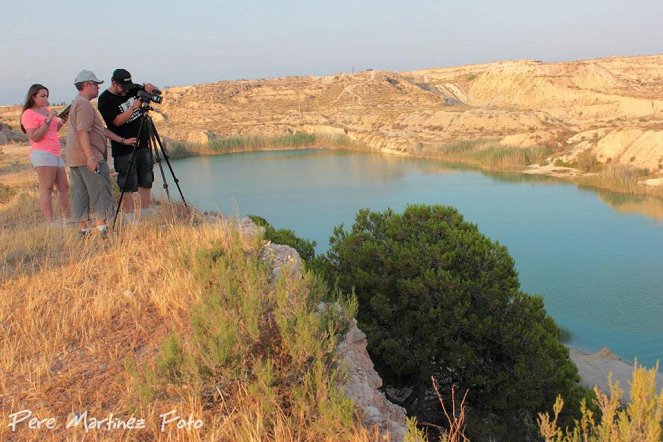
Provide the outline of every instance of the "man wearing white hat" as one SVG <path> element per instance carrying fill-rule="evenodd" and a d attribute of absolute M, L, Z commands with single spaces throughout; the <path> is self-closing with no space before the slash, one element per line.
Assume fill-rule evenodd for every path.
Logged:
<path fill-rule="evenodd" d="M 114 205 L 111 182 L 107 162 L 107 137 L 119 142 L 121 137 L 111 132 L 103 126 L 101 118 L 90 102 L 99 95 L 99 85 L 104 82 L 99 80 L 94 73 L 88 70 L 82 70 L 76 77 L 74 82 L 79 94 L 72 103 L 69 117 L 66 150 L 66 163 L 70 168 L 70 177 L 73 218 L 80 221 L 81 234 L 86 237 L 90 232 L 87 221 L 90 214 L 93 218 L 100 234 L 105 237 L 108 231 L 106 220 L 112 216 Z M 121 140 L 133 144 L 135 139 Z"/>

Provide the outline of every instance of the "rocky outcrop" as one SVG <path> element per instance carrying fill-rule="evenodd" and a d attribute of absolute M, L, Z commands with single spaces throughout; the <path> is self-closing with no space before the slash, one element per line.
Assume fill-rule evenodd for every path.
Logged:
<path fill-rule="evenodd" d="M 10 129 L 8 126 L 0 122 L 0 145 L 6 144 L 10 142 L 28 142 L 28 137 L 23 132 Z"/>
<path fill-rule="evenodd" d="M 403 440 L 407 431 L 405 423 L 405 410 L 387 400 L 385 396 L 379 389 L 382 385 L 382 381 L 377 373 L 367 352 L 367 343 L 366 336 L 357 326 L 357 321 L 353 318 L 344 337 L 337 347 L 337 357 L 341 364 L 341 368 L 345 375 L 343 381 L 345 393 L 352 399 L 364 425 L 368 428 L 376 427 L 384 434 L 389 434 L 390 440 L 396 442 Z M 271 280 L 275 281 L 283 271 L 295 275 L 300 274 L 302 267 L 302 262 L 297 251 L 290 246 L 266 243 L 260 254 L 260 258 L 269 263 L 272 269 Z M 319 309 L 332 308 L 323 304 Z"/>
<path fill-rule="evenodd" d="M 297 251 L 291 246 L 275 244 L 269 242 L 263 246 L 260 255 L 260 259 L 269 263 L 272 270 L 270 277 L 270 281 L 274 282 L 284 273 L 291 275 L 300 275 L 303 268 L 301 259 Z"/>
<path fill-rule="evenodd" d="M 379 390 L 382 386 L 382 381 L 375 369 L 366 349 L 367 345 L 366 335 L 357 326 L 356 320 L 354 318 L 343 340 L 339 345 L 337 351 L 343 363 L 347 373 L 345 384 L 345 393 L 355 401 L 355 406 L 361 411 L 363 423 L 369 428 L 376 427 L 390 434 L 392 441 L 402 441 L 407 431 L 405 424 L 405 409 L 387 400 L 383 392 Z"/>
<path fill-rule="evenodd" d="M 208 130 L 194 130 L 189 133 L 187 137 L 186 141 L 195 144 L 203 144 L 207 145 L 211 141 L 216 138 L 212 132 Z"/>

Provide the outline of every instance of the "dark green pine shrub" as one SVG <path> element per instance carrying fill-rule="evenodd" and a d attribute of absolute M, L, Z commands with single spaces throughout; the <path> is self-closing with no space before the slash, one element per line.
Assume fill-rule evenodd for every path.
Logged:
<path fill-rule="evenodd" d="M 314 263 L 332 285 L 347 293 L 354 291 L 359 302 L 358 325 L 368 335 L 369 352 L 387 387 L 404 389 L 411 393 L 400 401 L 409 413 L 429 422 L 435 419 L 425 407 L 431 392 L 431 375 L 448 391 L 453 384 L 458 385 L 461 395 L 468 390 L 468 432 L 480 440 L 489 435 L 504 440 L 522 440 L 531 431 L 536 432 L 535 415 L 553 403 L 558 392 L 575 398 L 579 396 L 577 369 L 569 359 L 569 353 L 560 341 L 560 330 L 546 313 L 542 298 L 521 292 L 513 260 L 506 248 L 481 234 L 476 225 L 465 222 L 461 214 L 451 207 L 411 205 L 400 215 L 388 210 L 380 213 L 364 210 L 359 211 L 350 232 L 336 226 L 330 241 L 330 251 Z M 437 413 L 443 412 L 437 403 Z"/>

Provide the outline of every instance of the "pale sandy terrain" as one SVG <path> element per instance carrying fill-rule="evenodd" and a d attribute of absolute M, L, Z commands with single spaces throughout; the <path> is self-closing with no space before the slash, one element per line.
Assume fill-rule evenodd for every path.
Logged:
<path fill-rule="evenodd" d="M 560 63 L 545 63 L 529 60 L 404 72 L 373 71 L 322 77 L 293 77 L 273 79 L 229 81 L 168 89 L 159 110 L 163 120 L 158 123 L 171 138 L 203 143 L 216 136 L 245 135 L 278 135 L 301 132 L 344 134 L 375 149 L 390 152 L 410 152 L 465 140 L 493 140 L 495 145 L 521 146 L 544 145 L 553 149 L 552 158 L 572 162 L 581 152 L 590 151 L 600 162 L 646 168 L 654 179 L 663 177 L 663 55 L 646 57 L 612 58 Z"/>
<path fill-rule="evenodd" d="M 154 107 L 153 117 L 162 135 L 174 140 L 204 144 L 215 138 L 242 135 L 281 135 L 301 132 L 343 135 L 377 150 L 394 153 L 413 153 L 464 140 L 488 140 L 496 146 L 503 145 L 518 147 L 545 145 L 552 149 L 550 160 L 574 161 L 579 154 L 589 151 L 600 162 L 638 167 L 649 171 L 650 185 L 660 185 L 659 178 L 663 178 L 663 55 L 625 58 L 620 57 L 557 63 L 544 63 L 534 60 L 509 61 L 447 68 L 435 68 L 409 72 L 371 71 L 322 77 L 293 77 L 253 80 L 242 80 L 166 88 L 163 103 Z M 17 108 L 0 107 L 0 121 L 17 129 Z M 0 144 L 11 138 L 12 134 L 0 127 Z"/>
<path fill-rule="evenodd" d="M 593 354 L 586 354 L 574 349 L 570 349 L 570 354 L 571 360 L 575 363 L 578 368 L 582 385 L 591 388 L 596 385 L 602 392 L 609 392 L 609 376 L 612 372 L 612 381 L 618 381 L 624 391 L 623 401 L 627 403 L 630 399 L 629 393 L 634 367 L 618 357 L 607 348 L 604 348 Z M 663 391 L 663 375 L 659 372 L 656 377 L 657 392 Z"/>

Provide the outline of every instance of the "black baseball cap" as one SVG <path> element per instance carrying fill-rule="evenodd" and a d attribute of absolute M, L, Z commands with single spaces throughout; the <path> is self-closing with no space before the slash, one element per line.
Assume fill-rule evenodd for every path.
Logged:
<path fill-rule="evenodd" d="M 133 89 L 135 86 L 132 81 L 131 74 L 127 70 L 119 68 L 121 69 L 116 69 L 113 73 L 111 80 L 121 85 L 124 90 L 127 91 Z"/>

